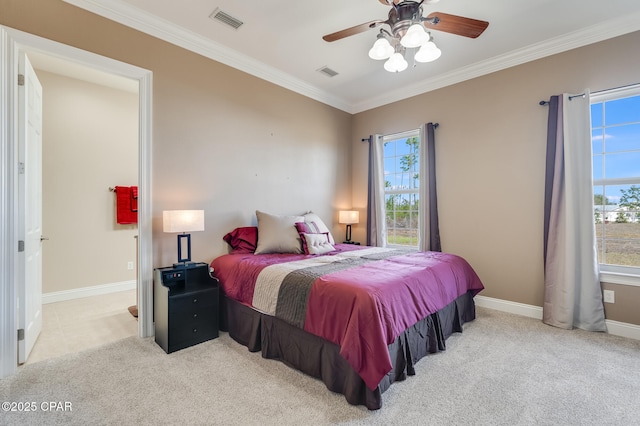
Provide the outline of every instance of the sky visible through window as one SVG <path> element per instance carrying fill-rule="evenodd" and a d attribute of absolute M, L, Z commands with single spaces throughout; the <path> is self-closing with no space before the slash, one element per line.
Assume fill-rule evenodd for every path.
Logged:
<path fill-rule="evenodd" d="M 417 138 L 402 138 L 384 143 L 384 178 L 388 188 L 397 190 L 402 189 L 413 189 L 418 187 L 419 183 L 418 179 Z M 409 140 L 415 140 L 414 144 Z"/>
<path fill-rule="evenodd" d="M 593 176 L 595 182 L 601 179 L 615 179 L 640 177 L 640 96 L 632 97 L 592 104 L 591 109 L 593 160 Z M 608 185 L 604 187 L 600 185 L 594 187 L 594 193 L 604 195 L 609 204 L 618 204 L 622 194 L 621 189 L 628 190 L 630 183 L 620 185 Z"/>

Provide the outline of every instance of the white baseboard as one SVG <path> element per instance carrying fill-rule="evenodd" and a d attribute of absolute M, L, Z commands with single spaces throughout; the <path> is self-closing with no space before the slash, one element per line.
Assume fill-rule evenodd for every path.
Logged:
<path fill-rule="evenodd" d="M 640 326 L 633 324 L 620 322 L 612 320 L 606 320 L 607 329 L 609 334 L 633 339 L 640 340 Z"/>
<path fill-rule="evenodd" d="M 474 299 L 477 306 L 515 314 L 540 320 L 542 319 L 542 307 L 530 305 L 498 299 L 482 296 L 475 296 Z M 640 340 L 640 326 L 633 324 L 620 322 L 612 320 L 605 320 L 609 334 L 637 340 Z"/>
<path fill-rule="evenodd" d="M 45 293 L 42 296 L 42 303 L 45 304 L 69 300 L 93 296 L 106 294 L 129 290 L 136 290 L 136 280 L 128 281 L 107 284 L 80 288 L 55 292 Z"/>
<path fill-rule="evenodd" d="M 474 297 L 475 302 L 477 306 L 488 308 L 505 312 L 541 320 L 542 318 L 542 307 L 524 304 L 505 300 L 492 298 L 478 295 Z"/>

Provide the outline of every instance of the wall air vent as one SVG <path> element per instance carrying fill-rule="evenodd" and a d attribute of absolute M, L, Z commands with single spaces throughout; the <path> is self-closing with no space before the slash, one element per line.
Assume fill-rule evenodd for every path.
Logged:
<path fill-rule="evenodd" d="M 323 67 L 317 70 L 319 72 L 329 77 L 335 77 L 339 73 L 334 70 L 326 66 Z"/>
<path fill-rule="evenodd" d="M 243 22 L 218 8 L 217 7 L 209 17 L 214 20 L 224 24 L 233 28 L 237 30 L 239 27 L 243 25 Z"/>

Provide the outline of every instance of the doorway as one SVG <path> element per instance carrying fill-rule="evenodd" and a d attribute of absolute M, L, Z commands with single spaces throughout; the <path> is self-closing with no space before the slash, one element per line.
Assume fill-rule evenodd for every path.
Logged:
<path fill-rule="evenodd" d="M 115 204 L 117 198 L 124 198 L 111 190 L 120 185 L 137 186 L 138 170 L 138 81 L 101 72 L 40 53 L 26 51 L 26 55 L 43 89 L 42 108 L 42 233 L 45 237 L 42 243 L 42 302 L 40 306 L 42 330 L 26 362 L 31 363 L 51 355 L 75 352 L 120 338 L 137 335 L 137 321 L 126 308 L 136 304 L 135 268 L 137 224 L 116 224 Z M 25 328 L 25 339 L 31 336 Z"/>
<path fill-rule="evenodd" d="M 139 89 L 139 115 L 138 240 L 138 301 L 139 313 L 138 334 L 141 338 L 153 335 L 152 308 L 152 278 L 151 201 L 151 105 L 152 75 L 150 71 L 6 27 L 0 27 L 0 75 L 2 87 L 7 93 L 0 102 L 0 140 L 2 148 L 0 155 L 3 170 L 1 178 L 8 184 L 2 189 L 0 202 L 6 205 L 15 205 L 18 196 L 17 179 L 19 168 L 17 163 L 16 114 L 17 102 L 15 84 L 18 78 L 16 58 L 19 51 L 36 51 L 102 71 L 138 81 Z M 16 306 L 18 290 L 18 254 L 14 249 L 18 247 L 17 226 L 19 218 L 16 209 L 7 209 L 0 212 L 0 232 L 4 238 L 0 258 L 3 268 L 0 280 L 0 348 L 0 379 L 17 371 Z"/>

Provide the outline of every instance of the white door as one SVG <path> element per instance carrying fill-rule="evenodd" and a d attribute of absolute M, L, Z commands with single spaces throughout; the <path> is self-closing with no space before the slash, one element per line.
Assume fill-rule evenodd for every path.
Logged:
<path fill-rule="evenodd" d="M 25 53 L 21 52 L 19 59 L 19 74 L 24 76 L 24 84 L 20 82 L 18 91 L 19 105 L 18 111 L 19 121 L 19 204 L 18 208 L 19 228 L 19 240 L 24 241 L 24 251 L 19 254 L 18 281 L 18 329 L 25 331 L 19 332 L 18 353 L 18 363 L 22 364 L 26 361 L 40 333 L 42 326 L 42 239 L 42 148 L 42 87 Z"/>

